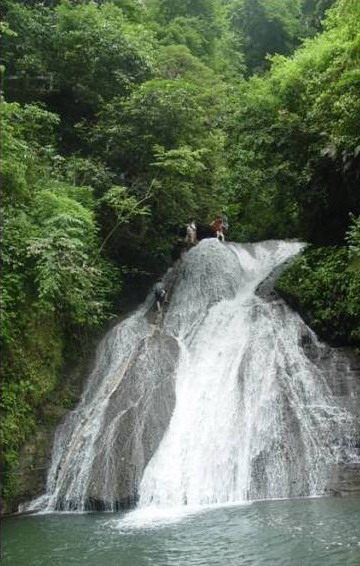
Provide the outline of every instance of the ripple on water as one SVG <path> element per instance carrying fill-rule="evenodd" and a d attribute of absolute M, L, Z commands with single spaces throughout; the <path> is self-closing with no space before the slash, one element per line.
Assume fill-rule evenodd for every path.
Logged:
<path fill-rule="evenodd" d="M 4 566 L 356 566 L 360 565 L 360 498 L 349 498 L 255 502 L 250 505 L 209 506 L 204 508 L 156 509 L 142 509 L 114 515 L 109 514 L 39 515 L 32 517 L 9 518 L 4 523 Z"/>

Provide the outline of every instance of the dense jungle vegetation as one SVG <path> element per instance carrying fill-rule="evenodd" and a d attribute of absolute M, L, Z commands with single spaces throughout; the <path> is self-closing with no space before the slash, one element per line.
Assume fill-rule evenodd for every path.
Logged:
<path fill-rule="evenodd" d="M 16 470 L 21 447 L 44 418 L 44 406 L 52 403 L 60 414 L 75 401 L 63 388 L 64 365 L 121 310 L 123 284 L 143 281 L 146 286 L 168 266 L 182 226 L 192 217 L 206 224 L 225 207 L 230 220 L 230 240 L 253 241 L 270 238 L 299 238 L 311 244 L 277 283 L 279 290 L 299 307 L 316 331 L 338 343 L 360 345 L 360 1 L 350 0 L 3 0 L 2 100 L 3 272 L 2 310 L 4 494 L 10 500 L 17 491 Z"/>

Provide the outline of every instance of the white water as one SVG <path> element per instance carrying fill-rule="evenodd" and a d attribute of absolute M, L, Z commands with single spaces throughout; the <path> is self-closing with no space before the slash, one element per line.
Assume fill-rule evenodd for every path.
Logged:
<path fill-rule="evenodd" d="M 140 507 L 162 508 L 220 504 L 257 499 L 317 495 L 324 493 L 333 466 L 339 462 L 352 462 L 358 459 L 354 446 L 356 436 L 354 418 L 330 386 L 337 380 L 337 353 L 321 345 L 301 319 L 280 300 L 266 300 L 254 292 L 274 268 L 301 250 L 302 244 L 291 242 L 267 242 L 245 245 L 223 244 L 213 239 L 203 242 L 187 253 L 176 270 L 166 316 L 157 327 L 149 323 L 152 297 L 132 316 L 114 328 L 100 345 L 96 364 L 78 407 L 68 415 L 56 434 L 46 494 L 31 504 L 30 509 L 84 510 L 100 504 L 107 509 L 115 509 L 125 500 L 131 503 L 140 495 Z M 304 336 L 310 344 L 311 355 L 301 346 Z M 176 404 L 173 398 L 173 375 L 175 379 Z"/>
<path fill-rule="evenodd" d="M 53 511 L 58 508 L 58 501 L 64 510 L 85 510 L 88 491 L 92 478 L 94 463 L 99 451 L 98 443 L 106 444 L 108 431 L 104 426 L 107 409 L 112 395 L 120 384 L 139 343 L 149 331 L 149 326 L 145 318 L 145 314 L 149 305 L 145 303 L 143 307 L 128 319 L 114 328 L 104 339 L 98 348 L 94 370 L 91 374 L 78 407 L 68 415 L 64 422 L 59 427 L 56 433 L 54 442 L 51 466 L 48 475 L 46 493 L 23 509 Z M 104 479 L 111 464 L 111 456 L 103 463 Z"/>
<path fill-rule="evenodd" d="M 186 339 L 187 324 L 179 332 L 183 353 L 176 377 L 176 406 L 170 425 L 158 450 L 146 468 L 140 488 L 140 506 L 155 505 L 161 507 L 231 502 L 266 497 L 283 497 L 302 494 L 313 495 L 323 492 L 331 464 L 341 459 L 340 448 L 335 446 L 337 434 L 344 439 L 351 457 L 352 416 L 337 404 L 326 382 L 326 374 L 313 365 L 298 345 L 304 326 L 302 320 L 281 302 L 269 304 L 255 295 L 255 289 L 274 267 L 298 251 L 302 245 L 282 242 L 274 245 L 232 246 L 243 271 L 243 277 L 235 298 L 217 303 L 209 312 L 200 327 Z"/>

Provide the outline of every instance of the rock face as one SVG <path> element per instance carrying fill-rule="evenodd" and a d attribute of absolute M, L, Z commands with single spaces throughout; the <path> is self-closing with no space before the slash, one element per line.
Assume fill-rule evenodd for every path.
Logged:
<path fill-rule="evenodd" d="M 161 334 L 157 328 L 152 336 L 144 338 L 134 353 L 133 357 L 118 386 L 110 396 L 102 428 L 103 432 L 98 438 L 94 448 L 96 456 L 93 461 L 91 479 L 87 492 L 88 503 L 85 505 L 99 509 L 119 508 L 132 506 L 136 502 L 138 486 L 145 467 L 157 448 L 168 425 L 175 403 L 174 372 L 180 350 L 175 339 Z M 154 367 L 154 372 L 148 369 Z"/>
<path fill-rule="evenodd" d="M 334 400 L 350 414 L 353 418 L 352 450 L 357 462 L 349 461 L 346 455 L 346 439 L 339 437 L 336 444 L 344 447 L 341 461 L 331 465 L 325 493 L 331 495 L 349 495 L 360 492 L 360 355 L 352 348 L 330 346 L 315 339 L 315 335 L 305 324 L 299 337 L 299 346 L 313 365 L 317 367 L 326 375 L 327 383 Z M 277 279 L 293 260 L 290 260 L 279 266 L 257 287 L 257 294 L 268 303 L 281 301 L 280 297 L 274 288 Z"/>
<path fill-rule="evenodd" d="M 339 400 L 355 418 L 354 425 L 356 428 L 355 438 L 358 440 L 354 443 L 354 452 L 360 453 L 360 357 L 354 351 L 349 348 L 338 348 L 338 357 L 336 371 L 332 373 L 333 378 L 330 383 L 330 386 Z M 360 494 L 360 461 L 356 462 L 349 462 L 345 460 L 332 467 L 330 477 L 326 491 L 329 495 L 347 495 Z M 325 363 L 329 362 L 328 358 Z"/>
<path fill-rule="evenodd" d="M 360 463 L 350 464 L 342 463 L 333 467 L 327 489 L 327 494 L 337 496 L 356 495 L 360 495 Z"/>
<path fill-rule="evenodd" d="M 156 449 L 169 423 L 175 401 L 173 377 L 179 354 L 179 347 L 175 339 L 161 332 L 159 328 L 147 323 L 144 313 L 139 312 L 110 332 L 100 347 L 95 369 L 90 377 L 79 406 L 66 417 L 56 434 L 47 485 L 47 493 L 32 504 L 33 509 L 46 507 L 55 510 L 113 510 L 134 505 L 137 495 L 137 488 L 145 466 Z"/>

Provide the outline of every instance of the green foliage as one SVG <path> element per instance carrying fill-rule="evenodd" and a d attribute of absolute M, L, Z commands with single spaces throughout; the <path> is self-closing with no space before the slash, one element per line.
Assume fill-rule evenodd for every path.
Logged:
<path fill-rule="evenodd" d="M 155 160 L 153 164 L 154 169 L 158 172 L 157 177 L 154 194 L 154 217 L 160 219 L 165 218 L 164 228 L 170 228 L 177 225 L 186 224 L 190 216 L 195 216 L 198 208 L 194 188 L 196 181 L 204 172 L 206 168 L 202 160 L 203 154 L 205 150 L 191 150 L 191 148 L 184 146 L 177 149 L 166 151 L 164 147 L 160 146 L 155 146 Z"/>
<path fill-rule="evenodd" d="M 2 150 L 1 173 L 2 178 L 4 202 L 15 205 L 25 203 L 30 196 L 29 188 L 36 180 L 39 172 L 39 168 L 44 167 L 43 160 L 47 142 L 52 143 L 54 127 L 58 124 L 58 117 L 35 105 L 26 105 L 22 107 L 17 104 L 1 104 L 2 116 Z"/>
<path fill-rule="evenodd" d="M 105 193 L 101 200 L 101 201 L 106 204 L 115 211 L 118 224 L 126 224 L 135 216 L 148 214 L 148 209 L 142 205 L 134 196 L 128 195 L 127 188 L 123 186 L 114 186 Z"/>
<path fill-rule="evenodd" d="M 276 53 L 289 54 L 298 43 L 301 29 L 301 0 L 236 0 L 230 4 L 230 19 L 234 33 L 238 35 L 243 46 L 246 64 L 249 73 L 261 70 L 269 66 L 266 60 L 267 55 Z"/>
<path fill-rule="evenodd" d="M 111 2 L 96 3 L 91 1 L 84 3 L 61 2 L 55 7 L 37 3 L 30 7 L 15 1 L 8 1 L 6 18 L 14 35 L 5 35 L 3 48 L 5 69 L 4 86 L 8 100 L 44 102 L 61 117 L 61 147 L 68 152 L 79 146 L 80 131 L 73 126 L 82 121 L 86 124 L 94 120 L 94 116 L 104 102 L 116 96 L 129 94 L 134 86 L 151 77 L 153 64 L 154 42 L 152 32 L 131 16 L 128 20 L 129 11 Z"/>
<path fill-rule="evenodd" d="M 219 8 L 218 3 L 214 0 L 197 0 L 196 2 L 189 0 L 158 0 L 158 9 L 157 14 L 161 27 L 159 31 L 160 40 L 166 44 L 184 44 L 191 50 L 194 55 L 206 58 L 212 55 L 215 45 L 215 41 L 221 33 L 218 15 Z"/>
<path fill-rule="evenodd" d="M 162 79 L 181 79 L 186 82 L 194 84 L 198 86 L 205 85 L 219 87 L 219 79 L 212 70 L 196 57 L 191 52 L 185 45 L 177 45 L 161 46 L 157 53 L 155 63 L 155 71 L 157 76 Z"/>
<path fill-rule="evenodd" d="M 134 195 L 129 195 L 126 187 L 122 186 L 113 186 L 108 190 L 100 200 L 100 203 L 105 204 L 107 208 L 113 212 L 114 216 L 114 224 L 102 243 L 99 251 L 101 252 L 109 240 L 118 228 L 127 224 L 136 217 L 145 216 L 149 214 L 149 207 L 143 204 L 150 198 L 150 190 L 140 201 Z"/>
<path fill-rule="evenodd" d="M 208 23 L 212 22 L 215 18 L 216 8 L 214 0 L 198 0 L 195 2 L 191 0 L 158 0 L 158 6 L 160 14 L 164 21 L 168 22 L 179 16 L 190 17 L 196 17 L 204 20 Z"/>
<path fill-rule="evenodd" d="M 99 6 L 93 2 L 72 6 L 68 4 L 63 4 L 57 9 L 58 31 L 58 36 L 56 40 L 57 54 L 57 66 L 56 70 L 61 87 L 73 89 L 75 96 L 81 97 L 82 101 L 98 104 L 99 100 L 107 100 L 120 93 L 127 92 L 133 83 L 141 82 L 149 75 L 151 67 L 151 54 L 152 50 L 151 35 L 139 24 L 128 24 L 121 9 L 111 3 L 105 3 Z"/>
<path fill-rule="evenodd" d="M 346 235 L 346 240 L 348 245 L 350 262 L 349 264 L 349 268 L 353 273 L 357 273 L 358 277 L 360 277 L 360 217 L 356 218 L 352 216 L 353 223 L 351 224 L 349 229 Z"/>
<path fill-rule="evenodd" d="M 102 265 L 95 264 L 97 239 L 93 213 L 67 195 L 67 187 L 58 185 L 54 191 L 46 190 L 38 191 L 33 202 L 34 211 L 32 215 L 34 222 L 39 228 L 36 236 L 30 239 L 27 252 L 30 262 L 34 264 L 33 271 L 37 287 L 38 307 L 41 311 L 56 311 L 66 315 L 71 323 L 78 324 L 96 325 L 102 320 L 107 306 L 100 298 L 99 291 L 107 286 L 106 278 L 102 272 Z"/>
<path fill-rule="evenodd" d="M 71 155 L 66 158 L 57 154 L 52 157 L 52 166 L 55 176 L 65 180 L 68 185 L 68 192 L 74 190 L 70 188 L 76 186 L 76 198 L 80 203 L 89 208 L 93 206 L 95 201 L 93 196 L 100 197 L 109 188 L 113 185 L 115 175 L 99 158 L 83 157 L 76 155 Z M 87 200 L 80 200 L 80 195 L 81 187 L 86 187 L 82 198 Z M 88 191 L 88 187 L 94 188 L 94 193 Z M 86 199 L 89 194 L 91 202 Z"/>
<path fill-rule="evenodd" d="M 309 36 L 315 35 L 318 31 L 322 29 L 322 25 L 325 13 L 334 4 L 336 0 L 303 0 L 302 8 L 303 16 L 303 24 Z"/>
<path fill-rule="evenodd" d="M 347 233 L 346 239 L 348 243 L 349 249 L 351 256 L 355 257 L 355 258 L 360 256 L 360 216 L 356 218 L 352 217 L 353 221 Z"/>
<path fill-rule="evenodd" d="M 127 171 L 130 176 L 151 162 L 153 158 L 152 147 L 157 143 L 169 148 L 176 144 L 189 142 L 196 136 L 203 117 L 203 111 L 196 99 L 195 85 L 181 80 L 168 80 L 154 79 L 144 83 L 127 99 L 114 99 L 110 104 L 106 105 L 100 115 L 98 124 L 93 134 L 93 143 L 104 148 L 110 165 L 114 168 L 115 162 L 123 170 Z"/>
<path fill-rule="evenodd" d="M 360 345 L 360 269 L 359 264 L 355 267 L 351 260 L 351 255 L 346 247 L 328 247 L 324 248 L 310 247 L 298 257 L 287 271 L 277 280 L 277 290 L 296 306 L 314 329 L 323 337 L 328 340 L 356 345 Z"/>
<path fill-rule="evenodd" d="M 269 75 L 262 77 L 254 77 L 243 86 L 234 102 L 235 113 L 230 126 L 232 184 L 234 188 L 234 197 L 239 203 L 239 220 L 248 236 L 259 238 L 272 236 L 297 235 L 316 243 L 333 244 L 342 243 L 348 225 L 350 212 L 359 214 L 360 190 L 356 172 L 359 166 L 358 133 L 360 127 L 358 107 L 360 77 L 354 56 L 359 44 L 359 34 L 355 32 L 354 21 L 360 22 L 357 3 L 339 2 L 329 14 L 325 32 L 304 45 L 292 58 L 275 57 Z"/>
<path fill-rule="evenodd" d="M 183 46 L 162 47 L 158 54 L 157 73 L 165 77 L 145 82 L 127 98 L 114 98 L 99 115 L 98 122 L 90 133 L 92 147 L 102 154 L 102 159 L 129 185 L 128 194 L 141 201 L 145 198 L 149 214 L 146 218 L 138 218 L 134 226 L 114 231 L 114 222 L 109 223 L 109 214 L 105 220 L 106 232 L 112 235 L 109 251 L 114 256 L 125 252 L 125 264 L 134 266 L 131 256 L 139 261 L 145 250 L 150 257 L 169 254 L 179 228 L 194 213 L 204 221 L 220 206 L 223 178 L 225 174 L 224 137 L 221 127 L 221 121 L 224 111 L 225 87 L 209 68 L 199 61 Z M 124 239 L 128 238 L 131 231 L 131 245 L 136 247 L 126 250 L 122 249 Z"/>
<path fill-rule="evenodd" d="M 14 472 L 18 464 L 19 448 L 24 442 L 36 429 L 36 412 L 56 385 L 56 378 L 60 370 L 63 358 L 63 343 L 60 337 L 56 320 L 50 316 L 36 317 L 31 318 L 28 313 L 21 315 L 21 311 L 16 311 L 21 320 L 17 327 L 22 331 L 10 342 L 6 340 L 3 352 L 6 360 L 6 368 L 2 388 L 1 408 L 2 412 L 2 427 L 1 438 L 3 450 L 3 469 L 4 494 L 6 498 L 11 497 L 16 490 L 16 476 Z M 22 303 L 23 310 L 27 303 Z"/>
<path fill-rule="evenodd" d="M 165 27 L 161 27 L 158 33 L 160 43 L 166 45 L 173 45 L 173 44 L 186 46 L 194 56 L 203 57 L 207 50 L 207 43 L 205 38 L 202 33 L 202 27 L 201 23 L 197 18 L 185 17 L 180 16 L 175 18 Z"/>
<path fill-rule="evenodd" d="M 113 0 L 113 4 L 120 8 L 124 14 L 130 21 L 137 22 L 141 22 L 146 19 L 146 13 L 145 6 L 142 0 Z"/>
<path fill-rule="evenodd" d="M 2 259 L 3 268 L 1 304 L 3 353 L 5 358 L 3 382 L 3 433 L 5 490 L 8 495 L 15 487 L 13 471 L 16 466 L 19 448 L 35 426 L 37 410 L 55 387 L 63 361 L 63 351 L 69 329 L 98 327 L 109 315 L 111 293 L 115 290 L 116 272 L 107 261 L 98 255 L 99 239 L 94 211 L 95 203 L 91 187 L 70 185 L 63 180 L 55 180 L 52 167 L 54 151 L 43 144 L 45 140 L 52 142 L 53 129 L 58 123 L 57 117 L 34 105 L 22 107 L 17 104 L 2 103 L 3 126 L 2 131 L 3 149 L 2 173 L 4 184 L 4 223 Z"/>

